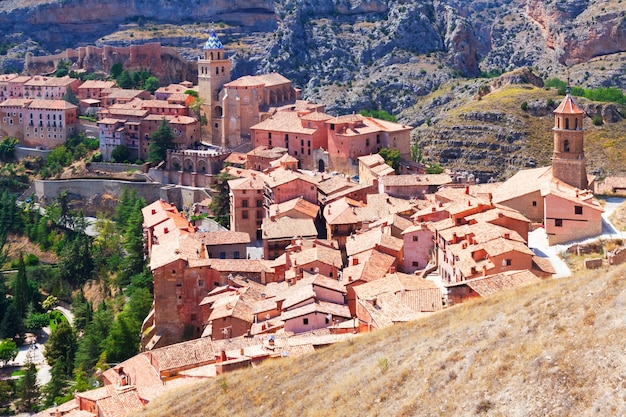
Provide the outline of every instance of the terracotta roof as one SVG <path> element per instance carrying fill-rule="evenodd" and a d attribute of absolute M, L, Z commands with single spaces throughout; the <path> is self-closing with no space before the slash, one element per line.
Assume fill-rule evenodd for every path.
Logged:
<path fill-rule="evenodd" d="M 106 89 L 102 91 L 103 96 L 105 96 L 109 99 L 131 99 L 136 97 L 145 92 L 145 90 L 125 89 L 115 87 L 111 87 Z"/>
<path fill-rule="evenodd" d="M 162 200 L 157 200 L 142 209 L 142 214 L 144 219 L 143 223 L 145 227 L 152 227 L 161 222 L 167 218 L 169 213 L 178 214 L 178 211 L 175 206 L 168 203 Z"/>
<path fill-rule="evenodd" d="M 253 171 L 257 173 L 248 177 L 243 177 L 228 181 L 229 188 L 232 190 L 264 190 L 264 181 L 259 172 Z"/>
<path fill-rule="evenodd" d="M 191 236 L 186 235 L 177 238 L 169 240 L 165 243 L 153 245 L 150 260 L 150 267 L 152 271 L 177 260 L 183 259 L 188 261 L 192 259 L 196 260 L 203 257 L 204 262 L 208 262 L 202 244 Z"/>
<path fill-rule="evenodd" d="M 36 86 L 59 87 L 66 87 L 78 81 L 77 79 L 68 76 L 60 77 L 34 76 L 28 81 L 24 83 L 24 86 Z"/>
<path fill-rule="evenodd" d="M 343 190 L 353 188 L 359 184 L 352 182 L 349 178 L 340 175 L 330 176 L 325 176 L 324 174 L 318 183 L 318 190 L 324 194 L 327 195 Z"/>
<path fill-rule="evenodd" d="M 536 269 L 548 274 L 555 275 L 556 271 L 550 259 L 546 257 L 546 258 L 538 256 L 533 256 L 532 259 L 533 265 L 533 269 Z"/>
<path fill-rule="evenodd" d="M 194 237 L 200 241 L 205 245 L 210 246 L 214 246 L 234 244 L 246 244 L 250 243 L 250 238 L 249 234 L 245 232 L 241 232 L 233 231 L 227 230 L 229 231 L 221 231 L 198 233 L 193 234 Z"/>
<path fill-rule="evenodd" d="M 261 174 L 265 182 L 270 188 L 274 188 L 281 185 L 286 184 L 293 181 L 300 180 L 317 186 L 317 180 L 314 178 L 307 175 L 302 174 L 298 172 L 286 169 L 279 167 L 265 173 Z"/>
<path fill-rule="evenodd" d="M 371 249 L 375 249 L 379 247 L 387 248 L 393 251 L 398 252 L 402 250 L 403 246 L 403 240 L 390 235 L 391 230 L 389 226 L 381 227 L 383 226 L 370 229 L 366 231 L 356 233 L 347 238 L 346 243 L 346 252 L 348 256 L 351 256 Z"/>
<path fill-rule="evenodd" d="M 36 99 L 31 102 L 28 106 L 29 109 L 35 109 L 56 110 L 64 110 L 77 109 L 78 107 L 64 100 L 44 100 Z"/>
<path fill-rule="evenodd" d="M 370 168 L 376 166 L 383 164 L 385 164 L 384 158 L 379 154 L 375 153 L 376 154 L 372 154 L 363 156 L 357 158 L 359 162 Z"/>
<path fill-rule="evenodd" d="M 483 212 L 468 216 L 464 219 L 471 222 L 474 221 L 491 222 L 496 220 L 501 217 L 505 217 L 517 220 L 528 223 L 531 221 L 518 211 L 502 205 L 498 204 L 494 209 L 488 210 Z"/>
<path fill-rule="evenodd" d="M 348 286 L 350 282 L 359 280 L 369 282 L 384 277 L 396 261 L 395 257 L 383 253 L 373 249 L 353 256 L 349 258 L 349 266 L 343 269 L 342 274 L 342 283 Z"/>
<path fill-rule="evenodd" d="M 327 224 L 333 225 L 346 224 L 357 224 L 360 220 L 356 213 L 356 209 L 360 207 L 365 207 L 365 204 L 349 198 L 345 197 L 328 204 L 324 207 L 323 214 Z"/>
<path fill-rule="evenodd" d="M 142 108 L 161 108 L 180 109 L 184 109 L 185 106 L 175 103 L 171 103 L 166 100 L 141 100 L 140 104 Z"/>
<path fill-rule="evenodd" d="M 163 347 L 145 353 L 156 370 L 160 372 L 178 369 L 185 367 L 200 366 L 198 365 L 214 362 L 216 353 L 220 351 L 215 349 L 213 341 L 209 338 L 200 338 L 189 341 Z"/>
<path fill-rule="evenodd" d="M 312 304 L 316 297 L 312 284 L 305 281 L 299 281 L 296 285 L 289 287 L 285 294 L 285 299 L 282 306 L 282 310 L 288 310 L 295 305 L 302 303 L 310 299 Z"/>
<path fill-rule="evenodd" d="M 284 217 L 273 220 L 268 218 L 264 218 L 262 223 L 263 239 L 281 239 L 295 237 L 313 237 L 318 235 L 313 219 L 309 218 L 303 219 L 296 219 L 288 217 Z"/>
<path fill-rule="evenodd" d="M 567 94 L 558 107 L 554 111 L 555 114 L 583 114 L 584 112 L 580 107 L 575 101 L 570 94 Z"/>
<path fill-rule="evenodd" d="M 371 172 L 377 176 L 377 177 L 394 176 L 395 176 L 395 171 L 393 168 L 386 164 L 383 164 L 370 168 Z"/>
<path fill-rule="evenodd" d="M 438 186 L 452 183 L 452 179 L 449 174 L 442 173 L 442 174 L 400 175 L 386 176 L 379 179 L 380 183 L 386 186 Z"/>
<path fill-rule="evenodd" d="M 378 227 L 383 225 L 394 226 L 398 228 L 399 230 L 404 231 L 413 225 L 413 222 L 410 220 L 397 214 L 391 214 L 391 215 L 383 217 L 379 220 L 369 224 L 370 228 Z"/>
<path fill-rule="evenodd" d="M 366 310 L 374 323 L 370 323 L 375 328 L 385 328 L 399 322 L 405 322 L 418 319 L 421 315 L 411 309 L 400 301 L 397 297 L 392 294 L 387 293 L 383 293 L 371 300 L 360 299 L 356 301 Z"/>
<path fill-rule="evenodd" d="M 125 417 L 143 408 L 143 404 L 135 389 L 129 389 L 111 396 L 100 401 L 98 401 L 97 405 L 99 412 L 99 416 L 104 417 Z"/>
<path fill-rule="evenodd" d="M 278 73 L 270 73 L 268 74 L 262 74 L 254 76 L 245 76 L 241 77 L 234 81 L 225 84 L 225 88 L 239 86 L 237 87 L 250 86 L 254 86 L 263 85 L 267 87 L 278 85 L 287 84 L 291 84 L 290 80 Z"/>
<path fill-rule="evenodd" d="M 288 216 L 291 211 L 295 211 L 303 214 L 314 219 L 316 218 L 319 211 L 319 206 L 308 201 L 301 197 L 300 197 L 278 204 L 272 204 L 269 209 L 270 217 L 274 216 L 279 217 L 283 217 L 286 215 Z"/>
<path fill-rule="evenodd" d="M 24 83 L 31 79 L 33 77 L 29 76 L 18 76 L 9 80 L 8 79 L 9 83 Z"/>
<path fill-rule="evenodd" d="M 12 73 L 10 74 L 1 74 L 0 77 L 0 82 L 5 82 L 15 78 L 19 76 L 18 75 L 17 73 Z"/>
<path fill-rule="evenodd" d="M 540 279 L 529 271 L 525 270 L 523 271 L 509 271 L 494 275 L 472 279 L 455 284 L 458 285 L 465 284 L 481 296 L 486 296 L 495 294 L 504 291 L 525 286 L 531 284 L 541 282 L 541 279 Z"/>
<path fill-rule="evenodd" d="M 307 114 L 306 114 L 301 117 L 302 120 L 311 121 L 323 121 L 331 119 L 333 116 L 329 115 L 325 113 L 316 111 L 313 111 Z"/>
<path fill-rule="evenodd" d="M 0 104 L 1 107 L 28 107 L 29 103 L 30 103 L 34 100 L 31 99 L 11 98 L 6 100 L 1 103 Z"/>
<path fill-rule="evenodd" d="M 197 266 L 210 265 L 210 268 L 221 272 L 242 273 L 254 273 L 271 272 L 274 270 L 269 265 L 270 261 L 257 259 L 217 259 L 213 258 L 207 261 L 199 258 L 193 258 L 188 260 L 190 267 Z"/>
<path fill-rule="evenodd" d="M 249 155 L 256 156 L 269 159 L 277 159 L 279 158 L 288 152 L 288 148 L 279 147 L 275 147 L 269 148 L 265 146 L 258 146 L 251 151 L 246 154 Z"/>
<path fill-rule="evenodd" d="M 271 116 L 261 122 L 250 127 L 251 130 L 264 130 L 276 132 L 288 133 L 306 135 L 311 135 L 315 133 L 316 129 L 303 126 L 303 123 L 297 112 L 289 111 L 281 111 L 275 113 Z"/>
<path fill-rule="evenodd" d="M 238 293 L 237 294 L 218 298 L 211 306 L 212 311 L 208 319 L 209 322 L 212 321 L 227 317 L 233 317 L 249 323 L 253 323 L 253 305 L 256 300 L 246 297 L 245 293 L 242 294 Z"/>
<path fill-rule="evenodd" d="M 112 125 L 120 123 L 125 123 L 125 120 L 121 119 L 111 118 L 105 118 L 98 120 L 97 124 L 100 125 Z"/>
<path fill-rule="evenodd" d="M 439 291 L 439 295 L 441 295 L 440 290 L 434 282 L 414 275 L 399 273 L 388 273 L 383 277 L 376 280 L 359 285 L 354 287 L 354 291 L 359 298 L 370 300 L 375 298 L 379 295 L 385 293 L 397 294 L 406 291 L 435 290 Z"/>
<path fill-rule="evenodd" d="M 545 167 L 523 170 L 519 171 L 513 176 L 502 184 L 493 194 L 493 201 L 497 203 L 501 203 L 509 200 L 535 192 L 539 192 L 541 185 L 552 180 L 552 166 Z"/>
<path fill-rule="evenodd" d="M 339 268 L 342 266 L 341 250 L 334 249 L 319 245 L 312 248 L 308 248 L 295 252 L 291 252 L 289 256 L 292 261 L 293 266 L 297 260 L 297 266 L 306 265 L 315 261 L 319 261 L 327 265 L 332 265 Z"/>
<path fill-rule="evenodd" d="M 348 306 L 322 301 L 317 301 L 294 309 L 282 312 L 280 319 L 284 321 L 299 317 L 316 312 L 349 319 L 351 316 Z"/>
<path fill-rule="evenodd" d="M 541 187 L 541 195 L 544 196 L 551 194 L 570 201 L 598 211 L 603 212 L 604 210 L 597 200 L 596 201 L 591 191 L 581 190 L 553 177 L 552 181 L 544 183 Z"/>
<path fill-rule="evenodd" d="M 170 84 L 167 86 L 161 87 L 156 90 L 155 93 L 183 93 L 186 91 L 191 89 L 192 88 L 179 84 Z"/>
<path fill-rule="evenodd" d="M 93 80 L 86 80 L 78 87 L 79 91 L 81 89 L 102 89 L 111 88 L 115 86 L 115 81 Z"/>
<path fill-rule="evenodd" d="M 235 152 L 233 152 L 226 158 L 225 162 L 227 162 L 233 164 L 245 164 L 247 160 L 247 158 L 246 154 Z"/>

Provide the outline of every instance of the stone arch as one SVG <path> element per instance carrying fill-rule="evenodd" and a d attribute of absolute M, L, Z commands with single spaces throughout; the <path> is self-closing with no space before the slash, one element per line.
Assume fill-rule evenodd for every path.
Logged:
<path fill-rule="evenodd" d="M 202 159 L 198 161 L 197 168 L 197 172 L 204 174 L 208 173 L 207 164 L 207 162 L 203 159 Z"/>
<path fill-rule="evenodd" d="M 171 169 L 176 170 L 181 170 L 182 166 L 180 159 L 177 157 L 173 157 L 171 160 Z"/>
<path fill-rule="evenodd" d="M 215 106 L 213 109 L 213 117 L 216 118 L 221 118 L 223 115 L 223 110 L 221 106 Z"/>
<path fill-rule="evenodd" d="M 566 139 L 563 143 L 564 147 L 563 145 L 564 152 L 570 152 L 570 141 Z"/>
<path fill-rule="evenodd" d="M 184 161 L 184 163 L 183 170 L 187 172 L 194 172 L 194 164 L 192 159 L 190 158 L 186 158 Z"/>
<path fill-rule="evenodd" d="M 318 171 L 322 173 L 325 172 L 325 163 L 323 159 L 319 159 L 318 164 Z"/>

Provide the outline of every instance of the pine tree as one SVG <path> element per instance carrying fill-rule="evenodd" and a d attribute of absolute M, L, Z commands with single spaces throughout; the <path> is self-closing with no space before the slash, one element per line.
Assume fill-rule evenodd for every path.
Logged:
<path fill-rule="evenodd" d="M 0 324 L 0 338 L 9 338 L 13 339 L 22 333 L 22 321 L 15 303 L 10 303 Z"/>
<path fill-rule="evenodd" d="M 137 274 L 142 273 L 145 267 L 145 258 L 143 236 L 143 216 L 141 210 L 143 205 L 141 201 L 137 201 L 135 206 L 132 210 L 128 219 L 124 236 L 123 248 L 127 254 L 122 263 L 122 270 L 119 277 L 119 286 L 127 286 L 130 282 L 130 277 Z"/>
<path fill-rule="evenodd" d="M 61 362 L 63 365 L 63 374 L 70 376 L 72 373 L 77 345 L 76 336 L 74 331 L 67 321 L 62 321 L 52 333 L 45 345 L 44 355 L 49 365 L 54 367 L 57 362 Z"/>
<path fill-rule="evenodd" d="M 59 405 L 59 398 L 64 395 L 64 391 L 68 384 L 66 376 L 64 372 L 65 364 L 60 360 L 55 363 L 50 372 L 51 376 L 50 381 L 42 388 L 45 398 L 44 405 L 51 408 L 55 403 Z"/>
<path fill-rule="evenodd" d="M 150 141 L 149 148 L 149 153 L 148 160 L 151 162 L 157 163 L 166 159 L 167 151 L 169 149 L 175 149 L 175 137 L 166 119 L 164 118 L 161 124 L 153 134 Z"/>
<path fill-rule="evenodd" d="M 30 301 L 29 291 L 23 254 L 21 252 L 18 259 L 18 264 L 17 273 L 14 279 L 12 287 L 13 299 L 13 303 L 15 306 L 20 320 L 24 319 L 26 315 L 26 309 Z"/>
<path fill-rule="evenodd" d="M 16 391 L 18 399 L 16 403 L 19 410 L 29 412 L 36 411 L 40 395 L 40 391 L 37 382 L 37 370 L 34 364 L 30 362 L 27 367 L 25 372 L 18 382 L 17 384 Z"/>
<path fill-rule="evenodd" d="M 230 228 L 230 205 L 228 181 L 236 178 L 227 172 L 220 172 L 215 178 L 217 193 L 212 196 L 212 200 L 209 207 L 218 223 L 227 228 Z"/>

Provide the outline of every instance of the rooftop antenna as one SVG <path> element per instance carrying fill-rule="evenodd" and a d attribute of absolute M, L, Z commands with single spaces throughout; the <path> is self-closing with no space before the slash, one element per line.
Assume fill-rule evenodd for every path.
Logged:
<path fill-rule="evenodd" d="M 570 80 L 570 70 L 568 66 L 567 71 L 567 79 L 566 94 L 569 95 L 570 95 L 571 91 Z"/>

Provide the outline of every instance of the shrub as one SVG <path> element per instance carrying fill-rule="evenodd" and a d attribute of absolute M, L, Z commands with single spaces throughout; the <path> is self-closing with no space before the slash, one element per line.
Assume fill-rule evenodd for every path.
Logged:
<path fill-rule="evenodd" d="M 601 115 L 599 114 L 595 114 L 592 119 L 592 123 L 597 126 L 599 126 L 603 125 L 603 119 Z"/>
<path fill-rule="evenodd" d="M 527 102 L 525 100 L 523 103 L 522 101 L 520 108 L 521 106 L 521 110 L 526 111 L 527 111 L 529 107 Z"/>

